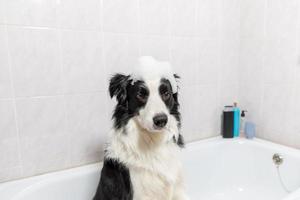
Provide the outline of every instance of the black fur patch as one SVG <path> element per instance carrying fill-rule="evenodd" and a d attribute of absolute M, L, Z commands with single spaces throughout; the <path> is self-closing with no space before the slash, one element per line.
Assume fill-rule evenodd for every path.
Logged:
<path fill-rule="evenodd" d="M 113 114 L 114 126 L 117 130 L 127 125 L 128 121 L 133 117 L 138 114 L 139 109 L 145 106 L 147 98 L 148 98 L 149 92 L 143 81 L 137 81 L 132 84 L 132 79 L 131 81 L 130 76 L 126 76 L 121 74 L 115 74 L 111 79 L 109 88 L 110 96 L 113 97 L 115 96 L 117 100 L 117 106 L 116 106 Z M 141 98 L 137 98 L 138 95 Z"/>
<path fill-rule="evenodd" d="M 166 105 L 169 110 L 171 115 L 173 115 L 176 119 L 178 123 L 177 123 L 179 130 L 181 127 L 181 115 L 179 111 L 179 107 L 180 105 L 178 99 L 178 93 L 172 94 L 172 86 L 171 85 L 169 81 L 170 80 L 164 79 L 161 80 L 161 85 L 159 89 L 159 91 L 161 95 L 165 92 L 170 92 L 172 95 L 173 96 L 165 101 L 164 101 Z M 178 144 L 179 147 L 184 147 L 184 140 L 182 135 L 180 134 L 179 134 L 177 142 L 175 136 L 173 139 L 176 144 Z M 179 76 L 175 75 L 173 75 L 177 78 L 179 78 Z"/>
<path fill-rule="evenodd" d="M 180 134 L 179 134 L 177 142 L 177 145 L 182 148 L 185 147 L 185 144 L 183 136 Z"/>
<path fill-rule="evenodd" d="M 161 85 L 159 89 L 159 91 L 161 95 L 165 92 L 167 92 L 171 94 L 173 96 L 165 101 L 164 101 L 166 105 L 169 110 L 171 115 L 175 116 L 175 117 L 178 122 L 179 129 L 181 126 L 181 115 L 179 111 L 179 105 L 180 107 L 178 100 L 178 93 L 173 94 L 172 91 L 172 87 L 169 80 L 165 79 L 162 79 L 161 81 Z M 177 75 L 175 76 L 178 78 L 179 78 Z"/>
<path fill-rule="evenodd" d="M 101 177 L 96 194 L 93 200 L 132 200 L 133 198 L 133 190 L 131 182 L 129 169 L 124 165 L 118 161 L 113 159 L 105 158 L 101 174 Z"/>

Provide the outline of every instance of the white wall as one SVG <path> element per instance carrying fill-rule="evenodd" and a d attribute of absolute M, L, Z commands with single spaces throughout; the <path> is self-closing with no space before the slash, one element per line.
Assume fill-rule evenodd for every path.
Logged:
<path fill-rule="evenodd" d="M 232 103 L 238 96 L 238 70 L 240 37 L 239 0 L 142 0 L 34 0 L 0 0 L 0 182 L 98 161 L 102 158 L 103 147 L 110 125 L 110 115 L 113 103 L 109 98 L 106 91 L 109 76 L 114 72 L 125 72 L 139 55 L 153 55 L 159 59 L 170 60 L 182 78 L 181 97 L 184 129 L 183 133 L 189 141 L 218 135 L 220 110 L 224 104 Z"/>
<path fill-rule="evenodd" d="M 275 142 L 300 148 L 300 50 L 300 0 L 243 0 L 241 7 L 241 40 L 240 63 L 240 99 L 243 104 L 250 112 L 249 118 L 258 125 L 258 136 Z"/>

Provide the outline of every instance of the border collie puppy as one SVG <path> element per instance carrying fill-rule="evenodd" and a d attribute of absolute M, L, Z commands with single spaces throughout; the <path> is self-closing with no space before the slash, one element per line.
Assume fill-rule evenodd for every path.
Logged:
<path fill-rule="evenodd" d="M 140 57 L 137 68 L 131 75 L 115 74 L 110 81 L 109 91 L 112 98 L 116 96 L 117 104 L 113 115 L 114 125 L 113 130 L 105 150 L 104 164 L 102 169 L 100 182 L 94 200 L 187 200 L 184 187 L 181 163 L 178 157 L 180 150 L 184 145 L 182 136 L 179 131 L 180 127 L 180 115 L 179 111 L 177 77 L 172 71 L 169 63 L 158 61 L 151 57 Z"/>

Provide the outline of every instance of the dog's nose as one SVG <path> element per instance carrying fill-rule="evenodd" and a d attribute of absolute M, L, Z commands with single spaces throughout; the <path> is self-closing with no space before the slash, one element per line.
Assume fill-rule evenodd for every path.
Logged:
<path fill-rule="evenodd" d="M 157 114 L 153 119 L 154 124 L 157 128 L 161 128 L 165 127 L 168 121 L 168 119 L 167 115 L 162 113 L 163 114 Z"/>

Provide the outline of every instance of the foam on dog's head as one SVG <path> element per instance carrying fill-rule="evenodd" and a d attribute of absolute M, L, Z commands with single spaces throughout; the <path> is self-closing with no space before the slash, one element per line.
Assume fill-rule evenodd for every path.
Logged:
<path fill-rule="evenodd" d="M 175 77 L 171 66 L 169 62 L 161 61 L 159 61 L 150 56 L 144 56 L 139 58 L 137 63 L 131 75 L 132 79 L 133 78 L 134 82 L 138 80 L 150 81 L 152 80 L 165 78 L 165 79 L 169 80 L 174 94 L 177 93 L 178 89 L 177 82 Z"/>

